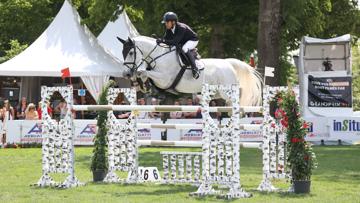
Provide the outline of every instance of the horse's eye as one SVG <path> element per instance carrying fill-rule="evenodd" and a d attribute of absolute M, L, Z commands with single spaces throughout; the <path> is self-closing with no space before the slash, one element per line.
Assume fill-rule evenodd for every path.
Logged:
<path fill-rule="evenodd" d="M 133 54 L 133 52 L 129 52 L 129 55 L 132 56 Z"/>

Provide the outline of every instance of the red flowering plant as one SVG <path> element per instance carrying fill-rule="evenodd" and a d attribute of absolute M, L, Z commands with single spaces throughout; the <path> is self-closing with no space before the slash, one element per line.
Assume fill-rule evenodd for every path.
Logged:
<path fill-rule="evenodd" d="M 292 177 L 292 181 L 297 181 L 310 180 L 312 174 L 312 170 L 317 167 L 316 158 L 314 153 L 310 144 L 305 141 L 305 137 L 308 130 L 309 125 L 301 118 L 299 104 L 297 100 L 294 92 L 290 86 L 288 91 L 282 91 L 277 94 L 275 98 L 277 102 L 277 109 L 275 113 L 275 118 L 279 120 L 283 127 L 287 135 L 287 162 Z"/>

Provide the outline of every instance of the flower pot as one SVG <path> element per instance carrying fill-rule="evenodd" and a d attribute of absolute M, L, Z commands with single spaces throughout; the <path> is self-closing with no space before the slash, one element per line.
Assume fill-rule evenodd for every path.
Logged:
<path fill-rule="evenodd" d="M 99 182 L 103 181 L 107 173 L 107 171 L 105 170 L 95 170 L 97 171 L 93 171 L 93 181 L 95 182 Z"/>
<path fill-rule="evenodd" d="M 295 179 L 294 184 L 294 191 L 296 194 L 309 193 L 310 193 L 310 191 L 311 181 L 309 180 L 304 180 L 296 181 Z"/>

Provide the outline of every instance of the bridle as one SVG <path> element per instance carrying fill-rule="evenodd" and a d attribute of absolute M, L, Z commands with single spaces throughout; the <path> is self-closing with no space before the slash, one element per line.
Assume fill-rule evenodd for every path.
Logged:
<path fill-rule="evenodd" d="M 158 59 L 165 55 L 166 55 L 176 50 L 176 48 L 174 49 L 171 48 L 171 46 L 164 46 L 157 44 L 154 47 L 145 58 L 142 58 L 140 62 L 137 65 L 136 62 L 137 58 L 136 50 L 139 50 L 142 55 L 143 56 L 144 56 L 143 51 L 134 43 L 136 42 L 132 42 L 133 44 L 130 50 L 134 49 L 134 60 L 131 62 L 124 62 L 123 64 L 130 70 L 131 74 L 133 74 L 137 71 L 139 67 L 145 63 L 147 64 L 147 66 L 146 70 L 154 70 L 156 66 L 156 61 Z M 161 54 L 160 55 L 153 58 L 151 55 L 156 49 L 158 47 L 169 48 L 169 51 L 166 52 Z M 151 64 L 155 63 L 154 65 Z M 127 56 L 123 57 L 126 58 L 126 57 Z"/>

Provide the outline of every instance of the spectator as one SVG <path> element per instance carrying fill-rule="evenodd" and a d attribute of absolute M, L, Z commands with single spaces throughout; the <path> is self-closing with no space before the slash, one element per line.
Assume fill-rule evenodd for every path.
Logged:
<path fill-rule="evenodd" d="M 200 106 L 200 98 L 197 96 L 196 96 L 194 101 L 194 105 L 196 106 Z M 202 118 L 202 115 L 200 107 L 196 113 L 195 118 Z"/>
<path fill-rule="evenodd" d="M 83 119 L 83 114 L 82 116 L 83 112 L 84 111 L 76 111 L 72 110 L 73 118 L 76 119 Z M 79 105 L 78 100 L 75 98 L 73 98 L 73 104 L 75 105 Z"/>
<path fill-rule="evenodd" d="M 32 103 L 30 103 L 27 108 L 25 112 L 25 120 L 37 120 L 39 119 L 38 112 L 37 113 L 36 108 L 34 104 Z"/>
<path fill-rule="evenodd" d="M 170 112 L 170 118 L 173 119 L 179 119 L 183 118 L 183 112 Z M 174 103 L 174 105 L 180 105 L 180 103 L 177 99 Z"/>
<path fill-rule="evenodd" d="M 196 118 L 197 112 L 184 112 L 183 116 L 186 118 L 190 118 L 191 119 Z M 193 101 L 192 98 L 188 98 L 186 104 L 189 105 L 193 105 Z"/>
<path fill-rule="evenodd" d="M 2 109 L 3 127 L 3 133 L 1 139 L 3 147 L 6 143 L 6 133 L 4 133 L 8 130 L 6 128 L 7 126 L 7 122 L 14 119 L 14 110 L 9 101 L 10 100 L 5 100 L 4 103 L 4 107 Z"/>
<path fill-rule="evenodd" d="M 159 112 L 149 112 L 149 117 L 152 118 L 160 118 L 160 116 L 161 116 Z M 156 98 L 152 98 L 151 101 L 151 105 L 158 105 L 158 102 Z"/>
<path fill-rule="evenodd" d="M 59 113 L 60 115 L 60 119 L 61 119 L 65 118 L 67 111 L 67 104 L 65 100 L 63 98 L 60 103 L 55 107 L 55 111 Z"/>
<path fill-rule="evenodd" d="M 148 119 L 149 117 L 149 113 L 147 112 L 139 112 L 138 120 L 139 119 Z M 139 100 L 138 98 L 138 105 L 145 105 L 146 103 L 144 98 L 140 98 Z"/>
<path fill-rule="evenodd" d="M 20 103 L 17 107 L 16 112 L 16 118 L 20 120 L 26 119 L 25 118 L 25 112 L 27 108 L 27 101 L 26 97 L 22 97 Z"/>
<path fill-rule="evenodd" d="M 42 119 L 42 111 L 41 102 L 39 102 L 38 105 L 37 112 L 39 119 Z M 53 114 L 53 111 L 51 107 L 50 108 L 50 103 L 47 101 L 46 100 L 47 106 L 47 111 L 50 117 L 52 118 Z"/>
<path fill-rule="evenodd" d="M 125 119 L 129 118 L 129 117 L 131 113 L 132 112 L 119 112 L 118 116 L 116 116 L 120 119 Z M 121 105 L 126 105 L 126 103 L 127 102 L 123 101 L 122 100 Z"/>
<path fill-rule="evenodd" d="M 219 112 L 210 112 L 210 116 L 214 119 L 215 119 L 219 120 L 221 117 L 221 113 Z M 214 106 L 213 107 L 217 106 L 217 104 L 215 100 L 213 100 L 210 102 L 210 106 Z"/>

